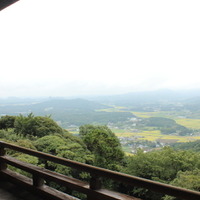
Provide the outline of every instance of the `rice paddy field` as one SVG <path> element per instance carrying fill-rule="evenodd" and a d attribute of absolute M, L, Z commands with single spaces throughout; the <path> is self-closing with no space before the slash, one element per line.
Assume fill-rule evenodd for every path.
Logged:
<path fill-rule="evenodd" d="M 200 119 L 193 119 L 185 118 L 182 116 L 178 116 L 178 114 L 173 112 L 167 112 L 169 111 L 163 112 L 164 111 L 160 112 L 131 112 L 134 114 L 138 117 L 144 118 L 155 117 L 162 117 L 174 119 L 176 122 L 177 123 L 191 129 L 200 129 Z"/>
<path fill-rule="evenodd" d="M 123 130 L 113 130 L 114 133 L 119 137 L 137 137 L 138 140 L 146 140 L 151 141 L 164 140 L 172 143 L 175 142 L 185 142 L 192 141 L 200 139 L 200 136 L 184 136 L 172 135 L 168 135 L 160 134 L 162 133 L 158 130 L 152 130 L 135 132 L 131 132 Z M 196 130 L 200 129 L 200 119 L 190 119 L 182 117 L 179 117 L 177 113 L 171 112 L 165 111 L 167 112 L 133 112 L 135 111 L 131 112 L 138 117 L 144 118 L 155 117 L 164 117 L 173 119 L 179 124 L 191 129 Z"/>
<path fill-rule="evenodd" d="M 113 132 L 119 137 L 135 137 L 139 140 L 146 140 L 151 141 L 164 140 L 170 142 L 168 143 L 179 142 L 185 142 L 192 141 L 200 139 L 200 135 L 198 136 L 185 136 L 171 135 L 167 135 L 161 134 L 161 132 L 155 128 L 149 127 L 147 127 L 148 131 L 131 132 L 131 131 L 120 129 L 112 129 Z M 173 119 L 179 124 L 191 129 L 196 130 L 200 130 L 200 119 L 192 119 L 184 118 L 183 113 L 174 111 L 168 111 L 148 112 L 143 112 L 131 111 L 132 114 L 133 114 L 138 117 L 142 118 L 157 117 L 163 117 Z M 124 111 L 125 107 L 114 106 L 111 108 L 98 110 L 98 111 L 111 112 L 130 112 L 130 111 Z"/>
<path fill-rule="evenodd" d="M 144 118 L 155 117 L 163 117 L 172 119 L 176 119 L 177 118 L 179 114 L 177 112 L 171 111 L 167 111 L 151 112 L 138 112 L 132 111 L 132 113 L 138 117 Z"/>
<path fill-rule="evenodd" d="M 165 141 L 163 140 L 170 142 L 168 143 L 179 142 L 187 142 L 196 140 L 200 139 L 200 136 L 183 136 L 167 135 L 161 134 L 159 130 L 151 131 L 144 131 L 135 133 L 127 132 L 123 132 L 123 130 L 120 134 L 120 132 L 115 132 L 115 130 L 113 130 L 117 137 L 135 137 L 139 140 L 157 141 L 158 140 Z"/>
<path fill-rule="evenodd" d="M 127 112 L 122 110 L 126 108 L 125 107 L 110 105 L 113 107 L 109 108 L 103 109 L 98 109 L 95 111 L 104 112 Z"/>
<path fill-rule="evenodd" d="M 188 128 L 195 129 L 200 129 L 200 119 L 188 119 L 182 118 L 184 119 L 176 119 L 176 122 L 179 124 L 184 126 Z"/>
<path fill-rule="evenodd" d="M 131 112 L 138 117 L 145 118 L 154 117 L 158 117 L 159 115 L 159 118 L 161 114 L 158 112 Z"/>

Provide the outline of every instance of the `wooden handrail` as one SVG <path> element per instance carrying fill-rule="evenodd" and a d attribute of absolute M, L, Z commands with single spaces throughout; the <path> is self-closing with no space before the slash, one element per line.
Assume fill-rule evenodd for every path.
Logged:
<path fill-rule="evenodd" d="M 93 178 L 93 181 L 91 181 L 90 189 L 95 190 L 100 189 L 98 184 L 100 184 L 96 180 L 100 177 L 104 177 L 134 186 L 135 186 L 147 189 L 164 194 L 165 194 L 177 197 L 188 200 L 195 199 L 200 199 L 200 192 L 198 192 L 181 188 L 162 183 L 149 180 L 142 178 L 121 173 L 97 167 L 82 163 L 58 157 L 45 153 L 40 152 L 33 150 L 21 147 L 15 145 L 0 141 L 0 152 L 1 152 L 0 156 L 2 156 L 2 169 L 5 169 L 5 166 L 6 158 L 3 159 L 4 153 L 5 148 L 11 149 L 17 151 L 27 154 L 50 161 L 82 171 L 90 173 Z"/>

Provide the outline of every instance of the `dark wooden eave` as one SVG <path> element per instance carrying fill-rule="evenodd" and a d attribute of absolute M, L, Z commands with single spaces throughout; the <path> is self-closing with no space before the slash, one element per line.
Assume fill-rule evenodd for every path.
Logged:
<path fill-rule="evenodd" d="M 0 11 L 14 3 L 20 0 L 0 0 Z"/>

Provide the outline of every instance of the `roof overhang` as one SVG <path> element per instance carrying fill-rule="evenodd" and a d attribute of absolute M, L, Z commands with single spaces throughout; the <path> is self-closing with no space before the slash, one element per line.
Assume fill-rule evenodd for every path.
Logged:
<path fill-rule="evenodd" d="M 0 0 L 0 11 L 14 3 L 20 0 Z"/>

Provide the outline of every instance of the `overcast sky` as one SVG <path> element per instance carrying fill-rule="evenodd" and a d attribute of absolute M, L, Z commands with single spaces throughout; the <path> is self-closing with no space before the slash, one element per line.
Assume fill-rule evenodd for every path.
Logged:
<path fill-rule="evenodd" d="M 112 94 L 164 88 L 174 89 L 191 88 L 200 88 L 200 0 L 194 0 L 137 0 L 70 0 L 20 0 L 20 1 L 0 12 L 0 97 L 15 96 L 63 96 L 97 94 Z"/>

